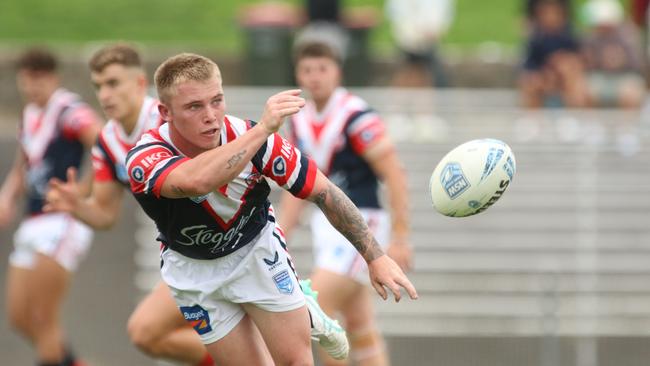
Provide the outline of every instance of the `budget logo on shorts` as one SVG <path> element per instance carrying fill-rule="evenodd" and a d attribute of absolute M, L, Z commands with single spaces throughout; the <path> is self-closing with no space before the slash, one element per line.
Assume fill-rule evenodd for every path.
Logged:
<path fill-rule="evenodd" d="M 144 182 L 144 170 L 143 168 L 139 166 L 135 166 L 131 171 L 131 176 L 135 181 L 140 183 Z"/>
<path fill-rule="evenodd" d="M 293 292 L 294 286 L 293 281 L 287 269 L 281 272 L 274 275 L 273 279 L 278 289 L 281 293 L 290 294 Z"/>
<path fill-rule="evenodd" d="M 286 163 L 283 157 L 276 157 L 272 165 L 273 174 L 280 177 L 285 175 L 286 173 Z"/>
<path fill-rule="evenodd" d="M 440 176 L 441 183 L 449 197 L 453 200 L 454 199 L 470 187 L 470 185 L 468 181 L 464 175 L 459 163 L 449 162 L 444 168 Z"/>
<path fill-rule="evenodd" d="M 194 306 L 188 307 L 181 306 L 180 309 L 186 321 L 190 323 L 190 324 L 199 335 L 202 335 L 212 331 L 210 324 L 209 316 L 207 310 L 203 309 L 199 304 Z"/>

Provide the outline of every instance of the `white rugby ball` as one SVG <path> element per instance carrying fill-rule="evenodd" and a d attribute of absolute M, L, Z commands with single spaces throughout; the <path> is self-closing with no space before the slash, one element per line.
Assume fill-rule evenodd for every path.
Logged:
<path fill-rule="evenodd" d="M 512 180 L 516 170 L 516 163 L 514 155 L 509 146 L 500 140 L 492 139 L 481 139 L 469 141 L 458 146 L 445 155 L 436 167 L 431 177 L 429 186 L 433 205 L 437 211 L 444 215 L 454 217 L 463 217 L 473 215 L 484 211 L 492 205 L 502 196 Z"/>

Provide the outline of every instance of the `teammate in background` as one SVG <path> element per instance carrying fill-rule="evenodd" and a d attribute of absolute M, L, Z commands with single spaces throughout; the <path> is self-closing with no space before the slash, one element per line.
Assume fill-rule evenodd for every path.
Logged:
<path fill-rule="evenodd" d="M 381 118 L 365 102 L 342 87 L 340 59 L 333 49 L 324 43 L 312 42 L 298 45 L 295 59 L 297 83 L 311 96 L 306 106 L 291 118 L 289 125 L 289 141 L 316 162 L 318 166 L 350 199 L 360 210 L 366 223 L 381 245 L 388 245 L 388 253 L 405 271 L 411 267 L 411 249 L 409 244 L 408 197 L 405 175 L 392 143 L 386 134 Z M 367 265 L 348 240 L 333 227 L 322 212 L 317 211 L 312 215 L 311 226 L 315 257 L 312 287 L 318 292 L 321 306 L 332 317 L 339 314 L 344 318 L 352 349 L 352 356 L 359 365 L 387 365 L 388 360 L 382 337 L 378 332 L 374 323 L 372 301 L 367 286 Z M 297 224 L 303 206 L 302 202 L 285 193 L 282 198 L 279 222 L 288 237 Z M 378 177 L 383 179 L 387 186 L 392 216 L 381 209 L 378 196 Z M 326 357 L 322 360 L 328 365 L 345 364 Z"/>
<path fill-rule="evenodd" d="M 89 63 L 92 79 L 98 100 L 106 116 L 110 119 L 102 130 L 92 151 L 94 172 L 93 190 L 89 197 L 82 196 L 79 192 L 75 171 L 71 168 L 66 182 L 56 178 L 51 181 L 46 210 L 67 212 L 95 229 L 108 229 L 116 223 L 122 203 L 124 188 L 128 188 L 129 181 L 125 166 L 126 155 L 145 132 L 160 125 L 162 121 L 158 112 L 158 101 L 147 96 L 147 79 L 138 52 L 126 44 L 117 44 L 102 48 L 94 54 Z M 196 334 L 179 312 L 167 286 L 161 281 L 138 306 L 129 319 L 128 332 L 132 342 L 141 350 L 152 357 L 168 359 L 193 365 L 213 365 L 212 359 Z"/>
<path fill-rule="evenodd" d="M 0 190 L 0 226 L 5 227 L 10 224 L 17 209 L 18 202 L 25 194 L 27 198 L 26 215 L 14 236 L 14 249 L 9 258 L 10 263 L 6 289 L 7 309 L 10 324 L 34 346 L 39 365 L 81 365 L 68 347 L 60 319 L 61 306 L 68 289 L 71 277 L 88 250 L 93 236 L 91 229 L 64 213 L 44 213 L 42 209 L 48 180 L 53 177 L 64 178 L 68 167 L 80 168 L 86 149 L 90 150 L 101 127 L 99 118 L 79 96 L 61 87 L 57 69 L 57 61 L 53 54 L 43 49 L 30 49 L 20 57 L 17 64 L 17 85 L 26 103 L 18 138 L 19 145 L 13 165 Z M 90 180 L 80 186 L 81 194 L 87 194 L 90 187 Z"/>
<path fill-rule="evenodd" d="M 109 120 L 101 132 L 97 143 L 93 150 L 93 159 L 95 174 L 92 195 L 84 199 L 79 193 L 74 170 L 71 170 L 66 182 L 56 179 L 51 181 L 46 210 L 67 212 L 96 229 L 107 229 L 114 225 L 120 210 L 124 187 L 128 185 L 128 176 L 125 164 L 126 154 L 147 130 L 159 127 L 163 123 L 158 112 L 158 101 L 146 96 L 147 82 L 140 58 L 136 50 L 125 44 L 118 44 L 100 49 L 90 60 L 91 77 L 96 88 L 98 100 Z M 176 305 L 167 286 L 162 281 L 139 305 L 129 320 L 128 329 L 132 342 L 152 357 L 163 358 L 196 365 L 212 365 L 213 361 L 193 328 L 189 326 Z M 343 333 L 339 342 L 343 340 L 342 351 L 347 355 L 347 342 Z M 315 329 L 313 335 L 317 337 L 322 329 Z M 329 324 L 331 320 L 322 318 L 322 323 Z M 319 308 L 314 302 L 313 309 Z"/>
<path fill-rule="evenodd" d="M 277 134 L 284 118 L 297 112 L 305 104 L 298 90 L 284 91 L 269 98 L 259 123 L 225 115 L 225 101 L 218 66 L 204 57 L 191 54 L 180 54 L 165 61 L 156 71 L 155 80 L 161 102 L 159 109 L 166 124 L 145 134 L 127 156 L 127 169 L 135 198 L 156 224 L 164 247 L 161 254 L 161 274 L 186 319 L 192 323 L 218 365 L 313 365 L 310 343 L 310 317 L 286 248 L 282 232 L 276 224 L 272 208 L 267 198 L 270 189 L 265 177 L 273 180 L 296 196 L 314 201 L 336 227 L 348 237 L 369 264 L 371 281 L 383 298 L 389 297 L 384 286 L 394 293 L 396 301 L 401 298 L 400 287 L 404 287 L 412 299 L 417 297 L 416 291 L 399 266 L 383 253 L 357 209 L 347 197 L 318 171 L 315 164 Z M 311 322 L 317 322 L 319 315 L 311 311 Z"/>

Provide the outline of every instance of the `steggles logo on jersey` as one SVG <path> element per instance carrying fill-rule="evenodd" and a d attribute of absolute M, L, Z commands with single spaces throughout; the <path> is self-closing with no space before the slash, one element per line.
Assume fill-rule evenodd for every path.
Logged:
<path fill-rule="evenodd" d="M 133 179 L 134 180 L 139 183 L 143 183 L 144 181 L 144 170 L 143 168 L 139 166 L 135 166 L 131 171 L 131 174 L 130 174 Z"/>
<path fill-rule="evenodd" d="M 255 212 L 256 207 L 252 207 L 248 215 L 242 215 L 237 225 L 232 227 L 224 233 L 220 231 L 216 231 L 212 229 L 208 229 L 208 225 L 199 225 L 186 227 L 180 230 L 180 236 L 188 240 L 180 240 L 176 239 L 175 242 L 181 245 L 187 246 L 200 245 L 212 245 L 210 251 L 214 253 L 225 248 L 232 241 L 235 236 L 237 236 L 236 241 L 231 245 L 234 247 L 242 236 L 239 232 L 246 224 Z"/>
<path fill-rule="evenodd" d="M 212 331 L 208 312 L 199 305 L 189 307 L 181 306 L 180 309 L 185 319 L 194 329 L 199 335 L 202 335 Z"/>
<path fill-rule="evenodd" d="M 282 157 L 276 157 L 272 164 L 273 174 L 278 177 L 283 177 L 286 173 L 286 163 L 284 158 Z"/>

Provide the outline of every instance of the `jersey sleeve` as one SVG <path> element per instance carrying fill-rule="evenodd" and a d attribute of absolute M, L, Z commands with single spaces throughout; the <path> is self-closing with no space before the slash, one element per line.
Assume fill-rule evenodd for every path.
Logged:
<path fill-rule="evenodd" d="M 103 182 L 116 181 L 117 179 L 114 173 L 112 165 L 109 160 L 105 153 L 97 143 L 91 151 L 93 171 L 94 173 L 94 180 L 98 182 Z"/>
<path fill-rule="evenodd" d="M 286 139 L 276 133 L 268 137 L 267 141 L 259 150 L 255 158 L 259 160 L 262 167 L 262 174 L 271 179 L 298 198 L 306 198 L 312 192 L 316 175 L 317 169 L 315 162 L 302 154 L 297 148 Z"/>
<path fill-rule="evenodd" d="M 126 167 L 129 177 L 130 186 L 133 193 L 137 195 L 140 194 L 153 195 L 158 198 L 160 197 L 163 184 L 169 173 L 189 158 L 175 155 L 170 148 L 161 143 L 148 143 L 136 146 L 128 153 Z"/>
<path fill-rule="evenodd" d="M 100 119 L 93 109 L 89 106 L 84 104 L 83 105 L 75 106 L 65 113 L 63 120 L 62 131 L 64 136 L 69 139 L 78 139 L 81 131 L 90 126 L 95 125 L 101 125 Z"/>
<path fill-rule="evenodd" d="M 362 155 L 371 145 L 383 138 L 386 134 L 386 128 L 378 114 L 373 111 L 367 110 L 353 115 L 347 127 L 346 131 L 352 148 L 358 155 Z"/>

